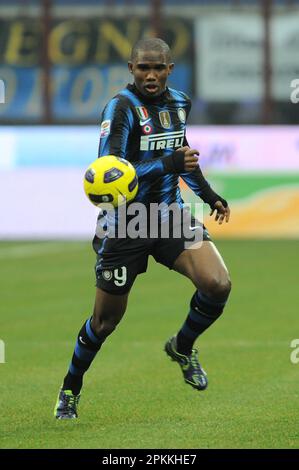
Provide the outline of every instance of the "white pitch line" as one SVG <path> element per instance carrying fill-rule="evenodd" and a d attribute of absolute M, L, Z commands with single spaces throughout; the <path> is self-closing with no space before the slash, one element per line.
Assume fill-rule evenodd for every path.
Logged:
<path fill-rule="evenodd" d="M 46 242 L 44 243 L 27 243 L 22 245 L 10 247 L 2 248 L 0 247 L 0 259 L 13 258 L 24 258 L 37 255 L 51 253 L 58 253 L 68 251 L 75 251 L 85 249 L 86 245 L 83 243 L 75 243 L 71 242 L 68 244 L 67 242 L 63 243 L 51 242 Z"/>

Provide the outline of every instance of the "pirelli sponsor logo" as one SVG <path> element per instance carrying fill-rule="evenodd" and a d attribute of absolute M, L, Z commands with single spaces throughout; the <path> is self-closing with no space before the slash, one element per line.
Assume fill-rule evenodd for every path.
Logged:
<path fill-rule="evenodd" d="M 165 149 L 178 148 L 183 146 L 185 131 L 181 130 L 182 131 L 170 132 L 141 136 L 140 145 L 140 150 L 144 151 L 153 150 L 161 150 Z"/>

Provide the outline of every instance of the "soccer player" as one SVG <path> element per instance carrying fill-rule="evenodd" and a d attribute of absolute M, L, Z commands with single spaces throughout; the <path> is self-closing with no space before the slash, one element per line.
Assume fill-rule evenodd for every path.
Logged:
<path fill-rule="evenodd" d="M 84 375 L 104 342 L 117 326 L 125 312 L 129 293 L 137 275 L 146 271 L 149 253 L 158 262 L 189 278 L 196 288 L 190 302 L 190 309 L 180 330 L 165 343 L 165 353 L 180 366 L 185 382 L 198 390 L 204 390 L 208 383 L 206 373 L 199 363 L 197 350 L 193 347 L 196 340 L 222 313 L 230 292 L 231 285 L 227 269 L 206 228 L 192 217 L 192 227 L 188 227 L 189 233 L 176 237 L 170 232 L 169 238 L 128 238 L 114 238 L 94 236 L 93 245 L 97 258 L 95 269 L 96 275 L 96 291 L 93 315 L 84 324 L 79 332 L 71 362 L 58 397 L 54 412 L 57 419 L 78 418 L 77 409 Z M 139 40 L 133 48 L 128 66 L 135 82 L 118 93 L 105 107 L 102 117 L 99 157 L 110 154 L 127 159 L 135 166 L 139 183 L 139 189 L 134 202 L 141 202 L 148 208 L 151 203 L 165 203 L 166 209 L 161 211 L 159 222 L 161 226 L 167 219 L 173 229 L 176 222 L 166 208 L 174 202 L 182 214 L 185 210 L 178 183 L 180 177 L 211 209 L 210 215 L 215 214 L 215 220 L 220 224 L 229 221 L 230 210 L 226 201 L 213 191 L 201 172 L 198 162 L 198 150 L 190 148 L 185 137 L 186 122 L 191 106 L 190 99 L 182 92 L 166 87 L 167 80 L 174 67 L 168 45 L 158 37 Z M 190 232 L 194 234 L 201 230 L 203 242 L 195 246 L 196 236 L 192 249 L 186 249 L 186 240 L 190 243 Z M 109 226 L 109 217 L 102 214 L 98 222 L 100 227 Z"/>

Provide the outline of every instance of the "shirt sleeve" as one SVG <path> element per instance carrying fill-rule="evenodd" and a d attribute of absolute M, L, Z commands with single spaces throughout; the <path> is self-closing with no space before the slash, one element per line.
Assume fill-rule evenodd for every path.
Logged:
<path fill-rule="evenodd" d="M 130 108 L 118 98 L 116 97 L 109 102 L 102 113 L 102 119 L 100 131 L 100 139 L 98 157 L 101 157 L 107 155 L 115 155 L 115 156 L 128 159 L 128 151 L 129 135 L 133 125 L 133 117 Z"/>
<path fill-rule="evenodd" d="M 204 191 L 205 191 L 210 188 L 211 188 L 209 183 L 208 182 L 204 177 L 200 168 L 197 169 L 197 170 L 180 174 L 180 176 L 189 187 L 197 196 L 201 197 Z M 184 142 L 183 146 L 190 146 L 185 135 Z"/>
<path fill-rule="evenodd" d="M 200 167 L 199 169 L 192 172 L 188 172 L 180 174 L 180 176 L 189 187 L 196 195 L 200 197 L 207 188 L 211 188 L 208 182 L 204 177 L 202 173 Z M 187 116 L 189 115 L 191 108 L 191 100 L 189 99 L 188 103 Z M 187 139 L 185 134 L 183 146 L 187 146 L 190 147 L 190 146 Z"/>
<path fill-rule="evenodd" d="M 106 155 L 114 155 L 126 159 L 132 163 L 136 170 L 137 175 L 139 179 L 152 179 L 166 174 L 166 172 L 162 158 L 153 159 L 145 161 L 132 161 L 132 156 L 130 150 L 130 137 L 132 133 L 134 125 L 134 117 L 132 111 L 127 103 L 116 97 L 109 102 L 103 111 L 100 134 L 100 139 L 98 155 L 99 158 Z"/>
<path fill-rule="evenodd" d="M 132 163 L 135 168 L 138 178 L 150 179 L 154 179 L 155 178 L 166 174 L 162 159 L 158 158 L 154 160 L 149 160 L 145 162 L 132 162 Z"/>
<path fill-rule="evenodd" d="M 207 190 L 207 188 L 210 188 L 210 184 L 208 182 L 204 177 L 200 169 L 200 168 L 192 172 L 188 172 L 186 173 L 180 174 L 180 176 L 194 193 L 198 196 L 201 197 L 203 193 L 203 192 Z"/>

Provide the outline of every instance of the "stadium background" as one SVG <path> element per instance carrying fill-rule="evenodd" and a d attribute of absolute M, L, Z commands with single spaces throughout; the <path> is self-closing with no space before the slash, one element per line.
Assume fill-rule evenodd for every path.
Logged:
<path fill-rule="evenodd" d="M 6 404 L 2 418 L 5 431 L 0 438 L 2 447 L 195 447 L 298 447 L 298 409 L 295 405 L 295 385 L 299 366 L 290 361 L 291 342 L 298 334 L 296 283 L 298 279 L 299 195 L 299 94 L 293 81 L 299 78 L 299 0 L 133 1 L 76 0 L 17 1 L 0 1 L 0 253 L 2 293 L 0 331 L 6 362 L 0 365 L 2 394 Z M 126 64 L 131 46 L 138 38 L 157 34 L 172 46 L 176 66 L 169 84 L 188 93 L 193 103 L 187 134 L 190 144 L 201 151 L 201 167 L 214 188 L 229 200 L 232 210 L 231 223 L 220 227 L 206 217 L 207 224 L 232 273 L 234 289 L 226 315 L 202 339 L 203 357 L 212 376 L 209 395 L 197 397 L 180 383 L 176 372 L 161 356 L 163 341 L 183 320 L 192 289 L 186 281 L 170 273 L 155 265 L 137 281 L 126 318 L 103 350 L 103 363 L 99 358 L 89 373 L 86 404 L 78 425 L 71 429 L 51 422 L 50 412 L 56 391 L 69 359 L 77 330 L 92 307 L 93 287 L 93 255 L 89 243 L 94 232 L 96 213 L 83 194 L 82 177 L 84 169 L 96 157 L 99 137 L 99 117 L 103 104 L 129 81 Z M 195 200 L 186 187 L 182 187 L 187 201 Z M 88 432 L 88 440 L 80 427 L 80 422 Z M 169 373 L 169 382 L 164 383 L 164 375 Z"/>

